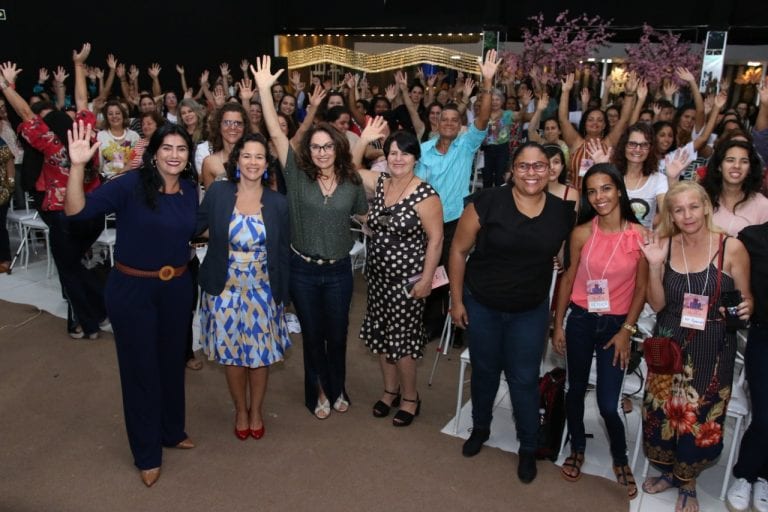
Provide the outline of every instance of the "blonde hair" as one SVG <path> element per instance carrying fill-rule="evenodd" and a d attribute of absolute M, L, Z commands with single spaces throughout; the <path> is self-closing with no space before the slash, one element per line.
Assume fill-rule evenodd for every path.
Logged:
<path fill-rule="evenodd" d="M 699 197 L 704 207 L 705 221 L 706 228 L 711 232 L 718 233 L 723 231 L 715 226 L 713 219 L 713 207 L 708 194 L 700 184 L 692 181 L 683 181 L 675 184 L 669 189 L 665 196 L 660 212 L 661 220 L 658 229 L 658 233 L 660 237 L 672 237 L 682 232 L 674 222 L 672 212 L 672 203 L 675 197 L 683 193 L 690 192 L 695 192 Z"/>

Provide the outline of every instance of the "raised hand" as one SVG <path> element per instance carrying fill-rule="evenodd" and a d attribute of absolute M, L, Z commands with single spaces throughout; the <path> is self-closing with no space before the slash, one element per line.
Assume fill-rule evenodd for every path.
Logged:
<path fill-rule="evenodd" d="M 433 87 L 435 84 L 437 79 L 437 75 L 432 75 L 427 78 L 427 86 L 429 87 Z"/>
<path fill-rule="evenodd" d="M 666 99 L 671 99 L 674 94 L 678 92 L 679 86 L 674 82 L 670 80 L 665 79 L 662 88 L 663 93 Z"/>
<path fill-rule="evenodd" d="M 134 81 L 138 79 L 139 74 L 139 70 L 137 66 L 135 65 L 131 65 L 128 74 L 129 80 Z"/>
<path fill-rule="evenodd" d="M 192 88 L 188 88 L 188 89 L 184 91 L 184 94 L 183 98 L 186 99 L 193 99 L 194 95 L 194 92 Z"/>
<path fill-rule="evenodd" d="M 98 67 L 94 67 L 93 70 L 95 76 L 99 79 L 103 79 L 104 77 L 104 71 L 103 69 Z"/>
<path fill-rule="evenodd" d="M 62 66 L 58 66 L 57 70 L 53 73 L 54 81 L 58 83 L 63 83 L 69 76 L 66 72 L 64 67 Z"/>
<path fill-rule="evenodd" d="M 203 86 L 208 86 L 209 82 L 209 72 L 208 70 L 204 70 L 201 75 L 200 78 L 200 85 Z"/>
<path fill-rule="evenodd" d="M 546 91 L 543 91 L 540 96 L 537 103 L 537 109 L 539 112 L 543 112 L 547 107 L 549 103 L 549 96 Z"/>
<path fill-rule="evenodd" d="M 503 59 L 499 59 L 497 53 L 496 49 L 490 49 L 487 53 L 483 62 L 479 64 L 480 70 L 482 75 L 484 79 L 492 81 L 496 73 L 499 66 Z"/>
<path fill-rule="evenodd" d="M 45 68 L 40 68 L 38 74 L 38 83 L 43 84 L 48 81 L 49 77 L 49 73 L 47 69 Z"/>
<path fill-rule="evenodd" d="M 714 96 L 710 95 L 708 95 L 704 100 L 704 111 L 705 115 L 707 115 L 711 112 L 713 107 L 714 107 Z"/>
<path fill-rule="evenodd" d="M 658 102 L 654 102 L 651 106 L 654 113 L 654 119 L 658 118 L 660 114 L 662 109 L 660 104 Z"/>
<path fill-rule="evenodd" d="M 407 89 L 407 74 L 401 70 L 397 70 L 394 75 L 395 83 L 401 90 Z"/>
<path fill-rule="evenodd" d="M 320 86 L 314 88 L 314 90 L 310 93 L 309 98 L 309 104 L 317 109 L 327 94 L 327 90 L 320 85 Z"/>
<path fill-rule="evenodd" d="M 765 107 L 768 106 L 768 77 L 766 77 L 758 87 L 759 95 L 761 105 Z M 722 87 L 721 90 L 722 92 Z"/>
<path fill-rule="evenodd" d="M 377 116 L 370 121 L 362 132 L 360 138 L 363 143 L 368 144 L 377 140 L 383 140 L 386 135 L 387 124 L 385 120 L 382 116 Z"/>
<path fill-rule="evenodd" d="M 91 145 L 92 136 L 93 134 L 92 127 L 89 123 L 86 127 L 81 119 L 78 123 L 73 123 L 72 127 L 68 132 L 68 150 L 70 162 L 72 166 L 83 166 L 89 162 L 93 157 L 100 145 L 98 141 Z"/>
<path fill-rule="evenodd" d="M 574 83 L 574 78 L 575 78 L 573 73 L 569 73 L 566 77 L 561 83 L 561 85 L 562 93 L 566 94 L 570 92 L 572 90 Z"/>
<path fill-rule="evenodd" d="M 627 93 L 631 93 L 636 92 L 639 81 L 637 74 L 634 70 L 629 72 L 625 86 L 625 90 Z"/>
<path fill-rule="evenodd" d="M 595 164 L 602 163 L 609 163 L 613 151 L 613 147 L 608 147 L 607 152 L 603 147 L 602 142 L 598 139 L 589 139 L 586 143 L 586 152 Z"/>
<path fill-rule="evenodd" d="M 212 94 L 213 96 L 213 102 L 216 107 L 220 107 L 224 105 L 226 101 L 226 96 L 223 87 L 215 87 Z"/>
<path fill-rule="evenodd" d="M 86 75 L 89 80 L 94 81 L 96 80 L 96 75 L 95 71 L 93 67 L 86 67 Z"/>
<path fill-rule="evenodd" d="M 15 83 L 17 75 L 24 70 L 18 69 L 15 63 L 9 61 L 0 65 L 0 72 L 7 83 L 10 85 Z"/>
<path fill-rule="evenodd" d="M 256 68 L 252 64 L 250 67 L 251 72 L 254 76 L 257 86 L 260 91 L 268 91 L 272 85 L 284 71 L 284 69 L 280 69 L 273 75 L 270 70 L 271 64 L 271 56 L 265 55 L 256 59 Z"/>
<path fill-rule="evenodd" d="M 183 65 L 176 64 L 178 65 L 175 66 L 177 73 L 181 74 L 179 75 L 184 75 L 185 71 L 185 69 Z"/>
<path fill-rule="evenodd" d="M 714 105 L 718 112 L 722 110 L 726 103 L 728 95 L 726 91 L 721 90 L 714 98 Z"/>
<path fill-rule="evenodd" d="M 117 66 L 118 62 L 116 58 L 113 54 L 108 54 L 107 59 L 106 61 L 109 68 L 114 70 Z"/>
<path fill-rule="evenodd" d="M 121 63 L 116 67 L 116 74 L 119 79 L 124 79 L 126 75 L 126 71 L 125 64 Z"/>
<path fill-rule="evenodd" d="M 591 93 L 589 89 L 585 87 L 581 89 L 580 96 L 582 107 L 583 109 L 589 102 L 591 97 Z"/>
<path fill-rule="evenodd" d="M 247 76 L 241 80 L 237 84 L 239 91 L 239 96 L 242 102 L 248 102 L 251 100 L 255 93 L 253 89 L 253 81 Z"/>
<path fill-rule="evenodd" d="M 161 66 L 157 63 L 153 63 L 148 69 L 148 73 L 152 79 L 156 79 L 158 78 L 161 71 Z"/>
<path fill-rule="evenodd" d="M 521 106 L 524 107 L 520 110 L 526 111 L 533 98 L 533 92 L 530 90 L 525 90 L 521 95 L 519 98 Z"/>
<path fill-rule="evenodd" d="M 666 155 L 665 160 L 665 172 L 669 180 L 677 180 L 684 169 L 689 165 L 692 160 L 692 158 L 688 151 L 684 148 L 680 148 L 675 151 Z"/>
<path fill-rule="evenodd" d="M 476 84 L 472 77 L 467 76 L 464 81 L 463 88 L 462 93 L 463 91 L 463 98 L 468 102 L 471 96 L 471 94 Z"/>
<path fill-rule="evenodd" d="M 227 63 L 221 63 L 219 67 L 221 74 L 222 77 L 228 77 L 230 73 L 229 66 Z"/>
<path fill-rule="evenodd" d="M 687 83 L 696 83 L 696 80 L 691 72 L 687 68 L 681 67 L 677 67 L 675 71 L 679 79 Z"/>
<path fill-rule="evenodd" d="M 397 96 L 398 92 L 397 91 L 397 87 L 393 84 L 391 84 L 386 87 L 385 92 L 385 96 L 391 103 Z"/>
<path fill-rule="evenodd" d="M 91 47 L 90 43 L 84 43 L 80 51 L 74 50 L 72 53 L 73 57 L 73 62 L 76 64 L 84 64 L 91 51 Z"/>
<path fill-rule="evenodd" d="M 641 79 L 638 84 L 637 91 L 638 103 L 642 105 L 647 97 L 648 93 L 648 85 L 646 79 Z"/>
<path fill-rule="evenodd" d="M 244 76 L 247 76 L 250 63 L 247 59 L 242 59 L 239 66 Z"/>
<path fill-rule="evenodd" d="M 356 76 L 351 73 L 346 73 L 343 82 L 349 89 L 354 89 L 356 86 L 356 81 L 355 77 Z"/>
<path fill-rule="evenodd" d="M 640 243 L 640 248 L 644 255 L 650 266 L 659 266 L 664 264 L 668 250 L 669 238 L 661 238 L 655 233 L 649 230 L 644 241 Z"/>

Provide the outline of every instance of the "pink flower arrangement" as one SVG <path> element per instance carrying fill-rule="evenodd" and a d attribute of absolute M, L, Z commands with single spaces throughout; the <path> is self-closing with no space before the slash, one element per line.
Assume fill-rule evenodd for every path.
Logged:
<path fill-rule="evenodd" d="M 528 75 L 534 67 L 540 69 L 542 80 L 555 84 L 565 75 L 583 68 L 586 60 L 594 54 L 595 50 L 602 46 L 606 46 L 613 33 L 608 31 L 611 21 L 603 19 L 599 16 L 591 17 L 584 13 L 569 19 L 567 10 L 562 12 L 556 17 L 554 25 L 546 25 L 543 13 L 529 18 L 536 26 L 523 28 L 523 39 L 524 49 L 518 66 Z"/>
<path fill-rule="evenodd" d="M 658 31 L 649 25 L 643 24 L 643 34 L 637 44 L 626 47 L 628 69 L 635 71 L 653 87 L 660 86 L 665 78 L 675 81 L 680 85 L 685 85 L 674 72 L 677 67 L 688 68 L 695 77 L 700 73 L 702 55 L 692 52 L 690 44 L 680 40 L 680 35 Z"/>

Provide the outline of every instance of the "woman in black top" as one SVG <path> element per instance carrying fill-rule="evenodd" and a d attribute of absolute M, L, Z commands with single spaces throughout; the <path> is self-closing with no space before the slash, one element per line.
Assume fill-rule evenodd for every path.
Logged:
<path fill-rule="evenodd" d="M 509 387 L 520 443 L 518 477 L 527 484 L 536 477 L 535 453 L 538 423 L 539 394 L 538 389 L 539 366 L 545 344 L 549 315 L 548 292 L 551 284 L 552 262 L 571 231 L 575 215 L 572 205 L 546 192 L 549 175 L 549 159 L 538 143 L 526 143 L 518 149 L 511 165 L 513 185 L 484 190 L 466 207 L 460 219 L 450 251 L 449 270 L 452 303 L 451 312 L 453 322 L 459 327 L 467 329 L 472 367 L 471 392 L 473 408 L 473 427 L 471 436 L 462 449 L 465 456 L 475 456 L 490 435 L 493 402 L 499 385 L 500 373 L 504 370 Z M 474 245 L 474 251 L 467 262 L 466 258 Z"/>

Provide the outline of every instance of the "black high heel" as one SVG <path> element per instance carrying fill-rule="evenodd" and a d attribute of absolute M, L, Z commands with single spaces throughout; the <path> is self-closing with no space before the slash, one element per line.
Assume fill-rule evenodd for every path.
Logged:
<path fill-rule="evenodd" d="M 415 417 L 419 415 L 420 411 L 421 401 L 417 393 L 417 399 L 415 400 L 408 399 L 403 397 L 402 400 L 404 402 L 416 403 L 417 405 L 415 413 L 411 413 L 400 409 L 394 417 L 392 422 L 394 426 L 398 427 L 402 427 L 409 426 L 413 421 Z"/>
<path fill-rule="evenodd" d="M 391 407 L 398 407 L 400 404 L 401 396 L 399 392 L 391 392 L 385 389 L 383 392 L 389 395 L 396 396 L 392 401 L 391 405 L 388 405 L 384 402 L 380 400 L 375 403 L 373 407 L 373 416 L 379 418 L 385 417 L 389 415 Z"/>

